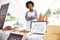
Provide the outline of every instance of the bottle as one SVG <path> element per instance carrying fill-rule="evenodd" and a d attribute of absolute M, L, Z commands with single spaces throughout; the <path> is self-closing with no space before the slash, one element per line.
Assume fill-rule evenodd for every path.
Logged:
<path fill-rule="evenodd" d="M 45 19 L 47 25 L 48 21 L 48 14 Z"/>
<path fill-rule="evenodd" d="M 45 19 L 46 23 L 48 20 L 48 14 Z"/>
<path fill-rule="evenodd" d="M 39 21 L 44 21 L 44 17 L 41 12 L 39 16 Z"/>
<path fill-rule="evenodd" d="M 44 16 L 42 16 L 42 21 L 44 21 Z"/>

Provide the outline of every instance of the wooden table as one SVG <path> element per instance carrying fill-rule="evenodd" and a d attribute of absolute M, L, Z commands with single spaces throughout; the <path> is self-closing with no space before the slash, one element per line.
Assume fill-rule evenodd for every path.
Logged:
<path fill-rule="evenodd" d="M 57 25 L 47 25 L 47 30 L 46 28 L 47 31 L 45 35 L 44 36 L 44 40 L 60 40 L 60 24 L 59 26 Z"/>

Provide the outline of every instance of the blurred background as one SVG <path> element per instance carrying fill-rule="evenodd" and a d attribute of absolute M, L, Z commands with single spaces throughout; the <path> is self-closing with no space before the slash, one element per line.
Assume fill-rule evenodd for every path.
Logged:
<path fill-rule="evenodd" d="M 26 11 L 28 11 L 28 9 L 27 9 L 25 4 L 27 1 L 31 1 L 29 0 L 0 0 L 0 6 L 7 3 L 10 3 L 6 17 L 5 21 L 4 26 L 9 25 L 11 25 L 17 22 L 20 23 L 24 28 L 26 26 L 26 22 L 25 17 Z M 48 25 L 60 25 L 59 20 L 60 22 L 60 0 L 30 0 L 33 1 L 35 5 L 34 7 L 35 11 L 36 9 L 39 17 L 39 15 L 42 11 L 42 14 L 44 14 L 44 16 L 48 15 L 48 23 L 49 21 Z"/>

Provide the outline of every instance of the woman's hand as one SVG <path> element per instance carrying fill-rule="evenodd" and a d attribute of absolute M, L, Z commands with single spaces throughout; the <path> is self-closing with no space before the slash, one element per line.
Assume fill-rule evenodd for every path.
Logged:
<path fill-rule="evenodd" d="M 25 18 L 31 18 L 29 16 L 25 16 Z"/>

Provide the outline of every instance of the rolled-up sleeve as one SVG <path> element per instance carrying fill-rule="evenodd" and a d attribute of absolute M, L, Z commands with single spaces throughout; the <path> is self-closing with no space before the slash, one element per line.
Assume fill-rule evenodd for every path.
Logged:
<path fill-rule="evenodd" d="M 37 11 L 35 11 L 35 15 L 37 16 Z"/>
<path fill-rule="evenodd" d="M 28 16 L 28 12 L 27 11 L 25 16 Z"/>

